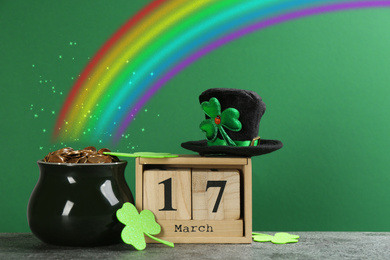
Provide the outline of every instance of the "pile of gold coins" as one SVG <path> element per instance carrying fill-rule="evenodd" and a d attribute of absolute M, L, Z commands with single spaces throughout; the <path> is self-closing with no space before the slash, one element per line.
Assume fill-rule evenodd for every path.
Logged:
<path fill-rule="evenodd" d="M 98 150 L 93 146 L 89 146 L 81 150 L 75 150 L 70 147 L 66 147 L 50 153 L 44 157 L 44 162 L 59 163 L 108 163 L 117 162 L 120 160 L 116 156 L 106 155 L 102 152 L 111 152 L 109 149 L 105 148 Z"/>

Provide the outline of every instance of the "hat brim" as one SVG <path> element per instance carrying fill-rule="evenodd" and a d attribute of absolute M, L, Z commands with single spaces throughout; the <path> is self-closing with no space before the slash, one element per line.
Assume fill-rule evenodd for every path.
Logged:
<path fill-rule="evenodd" d="M 283 147 L 282 141 L 277 140 L 273 140 L 261 139 L 259 144 L 256 146 L 243 146 L 239 147 L 235 146 L 207 146 L 207 140 L 194 141 L 190 141 L 182 143 L 181 146 L 186 149 L 194 151 L 198 153 L 202 156 L 207 156 L 220 155 L 224 156 L 226 155 L 238 157 L 249 157 L 263 155 L 277 150 Z"/>

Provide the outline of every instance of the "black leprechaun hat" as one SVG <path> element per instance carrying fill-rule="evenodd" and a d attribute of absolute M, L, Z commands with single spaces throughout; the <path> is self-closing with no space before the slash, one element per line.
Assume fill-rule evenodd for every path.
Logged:
<path fill-rule="evenodd" d="M 227 155 L 231 156 L 248 157 L 256 156 L 266 154 L 282 148 L 283 144 L 277 140 L 268 140 L 259 137 L 259 131 L 260 121 L 266 109 L 265 104 L 260 96 L 255 92 L 246 90 L 222 88 L 213 88 L 205 91 L 199 96 L 199 100 L 204 113 L 205 113 L 206 119 L 202 121 L 199 127 L 206 135 L 206 140 L 191 141 L 180 144 L 183 148 L 198 152 L 201 156 L 208 155 Z"/>

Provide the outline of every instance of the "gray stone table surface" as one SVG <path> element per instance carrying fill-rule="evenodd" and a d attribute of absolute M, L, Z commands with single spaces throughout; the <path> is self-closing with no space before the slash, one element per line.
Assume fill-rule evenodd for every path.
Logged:
<path fill-rule="evenodd" d="M 177 244 L 172 248 L 159 244 L 148 244 L 145 250 L 138 251 L 125 244 L 119 244 L 110 246 L 86 248 L 76 247 L 65 247 L 48 245 L 42 242 L 30 233 L 0 233 L 0 259 L 115 259 L 297 259 L 301 260 L 310 259 L 390 259 L 390 233 L 364 232 L 288 232 L 300 236 L 299 242 L 288 244 L 272 244 L 271 242 L 246 244 Z M 273 235 L 273 232 L 261 232 Z"/>

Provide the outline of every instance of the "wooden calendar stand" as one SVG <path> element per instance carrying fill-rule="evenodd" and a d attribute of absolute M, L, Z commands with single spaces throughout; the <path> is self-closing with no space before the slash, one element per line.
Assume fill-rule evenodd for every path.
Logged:
<path fill-rule="evenodd" d="M 183 155 L 176 158 L 136 158 L 136 206 L 139 212 L 145 209 L 151 210 L 156 215 L 156 220 L 162 227 L 161 233 L 157 237 L 175 243 L 252 243 L 252 167 L 250 158 L 203 157 L 191 155 Z M 148 244 L 156 241 L 147 238 Z"/>

